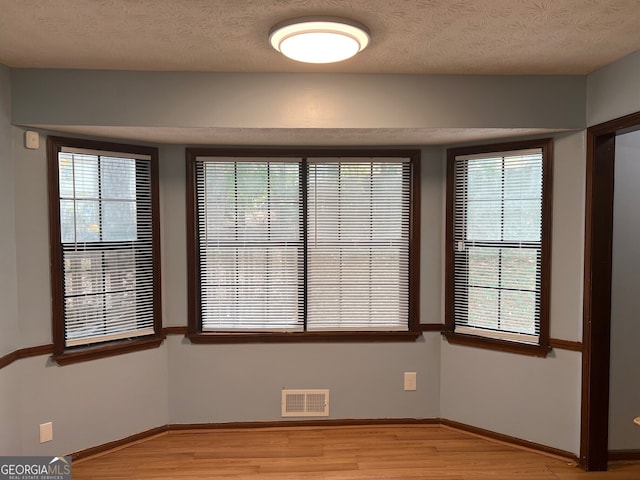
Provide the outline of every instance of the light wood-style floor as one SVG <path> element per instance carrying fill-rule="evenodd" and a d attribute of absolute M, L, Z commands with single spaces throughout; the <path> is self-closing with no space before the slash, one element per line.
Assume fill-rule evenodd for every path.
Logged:
<path fill-rule="evenodd" d="M 91 458 L 79 460 L 73 463 L 73 480 L 168 479 L 189 480 L 194 479 L 361 480 L 365 479 L 502 480 L 640 480 L 640 462 L 626 462 L 612 463 L 609 472 L 584 472 L 569 461 L 524 450 L 446 427 L 433 425 L 403 425 L 399 426 L 303 427 L 169 432 L 137 444 Z"/>

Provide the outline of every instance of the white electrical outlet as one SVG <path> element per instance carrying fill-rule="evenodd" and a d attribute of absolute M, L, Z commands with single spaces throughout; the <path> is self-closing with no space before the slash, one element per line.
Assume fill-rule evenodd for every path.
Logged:
<path fill-rule="evenodd" d="M 40 424 L 39 429 L 40 427 L 40 443 L 43 443 L 48 442 L 53 440 L 53 426 L 52 422 L 47 422 L 49 423 Z"/>
<path fill-rule="evenodd" d="M 404 375 L 404 390 L 407 391 L 415 391 L 417 387 L 417 373 L 415 372 L 405 372 Z"/>

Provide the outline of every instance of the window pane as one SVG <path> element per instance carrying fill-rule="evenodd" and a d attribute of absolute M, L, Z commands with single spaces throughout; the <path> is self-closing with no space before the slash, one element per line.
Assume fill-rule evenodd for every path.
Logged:
<path fill-rule="evenodd" d="M 469 241 L 491 241 L 500 240 L 502 235 L 502 225 L 501 220 L 502 202 L 498 201 L 475 201 L 467 204 L 467 216 L 466 239 Z"/>
<path fill-rule="evenodd" d="M 66 339 L 67 343 L 74 340 L 83 338 L 99 336 L 105 332 L 104 313 L 104 295 L 100 294 L 82 297 L 69 297 L 65 299 L 66 333 Z"/>
<path fill-rule="evenodd" d="M 103 199 L 136 200 L 136 162 L 130 159 L 101 157 L 101 190 Z"/>
<path fill-rule="evenodd" d="M 409 200 L 409 184 L 410 172 L 408 163 L 379 161 L 363 162 L 337 161 L 333 159 L 316 159 L 309 164 L 308 211 L 308 330 L 373 330 L 377 329 L 404 330 L 408 329 L 408 233 L 410 207 Z"/>
<path fill-rule="evenodd" d="M 75 202 L 75 227 L 76 235 L 75 242 L 81 243 L 86 242 L 100 241 L 100 202 L 88 200 L 79 200 Z"/>
<path fill-rule="evenodd" d="M 137 229 L 136 208 L 136 202 L 108 201 L 102 202 L 103 214 L 103 241 L 132 241 L 136 240 Z"/>
<path fill-rule="evenodd" d="M 501 313 L 502 329 L 513 332 L 529 334 L 538 334 L 536 324 L 536 296 L 535 292 L 530 292 L 508 291 L 502 291 L 501 304 Z"/>
<path fill-rule="evenodd" d="M 72 200 L 60 200 L 60 217 L 61 239 L 62 243 L 69 243 L 75 241 L 75 202 Z"/>
<path fill-rule="evenodd" d="M 93 155 L 83 155 L 75 154 L 73 157 L 73 170 L 74 186 L 73 197 L 77 198 L 92 199 L 97 199 L 99 195 L 98 159 L 98 157 Z"/>
<path fill-rule="evenodd" d="M 210 246 L 204 253 L 206 260 L 202 273 L 201 288 L 203 297 L 202 304 L 202 322 L 204 330 L 229 329 L 296 329 L 299 323 L 299 294 L 298 275 L 300 251 L 298 247 L 223 247 L 217 248 Z"/>
<path fill-rule="evenodd" d="M 303 161 L 247 158 L 233 159 L 203 157 L 194 161 L 196 173 L 198 246 L 200 266 L 200 321 L 204 331 L 230 331 L 381 330 L 408 330 L 409 233 L 411 167 L 408 159 L 376 160 L 307 159 L 307 171 L 302 172 Z"/>
<path fill-rule="evenodd" d="M 104 288 L 102 254 L 94 252 L 78 251 L 80 252 L 66 252 L 64 256 L 65 281 L 64 288 L 66 297 L 92 294 L 102 292 Z"/>
<path fill-rule="evenodd" d="M 375 248 L 365 248 L 361 246 L 338 248 L 333 247 L 324 248 L 320 247 L 312 249 L 309 256 L 309 278 L 308 305 L 309 329 L 330 329 L 371 327 L 389 325 L 402 326 L 406 328 L 407 304 L 408 299 L 405 293 L 406 273 L 403 269 L 401 260 L 405 255 L 396 249 L 379 247 Z"/>
<path fill-rule="evenodd" d="M 496 288 L 500 286 L 500 250 L 493 248 L 475 248 L 471 247 L 468 252 L 469 272 L 469 285 L 474 286 L 483 286 Z"/>
<path fill-rule="evenodd" d="M 59 190 L 61 198 L 72 198 L 74 195 L 74 173 L 73 156 L 70 154 L 59 153 L 58 173 L 59 179 Z"/>
<path fill-rule="evenodd" d="M 109 292 L 132 290 L 136 289 L 136 279 L 137 271 L 136 256 L 133 250 L 128 249 L 119 251 L 108 251 L 103 253 L 103 259 L 105 271 L 105 290 Z"/>
<path fill-rule="evenodd" d="M 498 329 L 500 325 L 499 318 L 499 290 L 495 289 L 470 287 L 468 290 L 468 325 L 471 326 L 494 329 Z"/>
<path fill-rule="evenodd" d="M 137 315 L 136 295 L 134 291 L 125 291 L 127 292 L 109 293 L 105 294 L 105 305 L 106 309 L 105 320 L 110 326 L 109 333 L 114 334 L 136 330 L 138 326 Z"/>
<path fill-rule="evenodd" d="M 297 164 L 288 163 L 214 162 L 208 162 L 203 165 L 202 201 L 200 207 L 203 216 L 207 219 L 205 235 L 222 240 L 236 240 L 263 237 L 274 239 L 283 239 L 296 240 L 299 235 L 299 168 Z"/>
<path fill-rule="evenodd" d="M 221 160 L 217 161 L 201 161 L 196 164 L 197 177 L 201 304 L 201 320 L 203 330 L 246 330 L 250 331 L 271 330 L 284 331 L 299 330 L 302 324 L 301 287 L 302 254 L 299 162 L 238 162 Z"/>
<path fill-rule="evenodd" d="M 453 229 L 453 244 L 447 247 L 452 254 L 452 262 L 447 268 L 453 268 L 453 298 L 447 300 L 454 302 L 454 318 L 447 321 L 453 330 L 459 325 L 462 332 L 475 334 L 483 329 L 487 329 L 486 336 L 532 343 L 540 332 L 541 313 L 540 309 L 542 277 L 542 238 L 543 166 L 542 147 L 527 150 L 473 155 L 466 154 L 452 157 L 454 178 Z M 461 327 L 476 327 L 472 332 Z M 511 334 L 526 334 L 528 337 L 518 337 Z"/>
<path fill-rule="evenodd" d="M 409 206 L 405 196 L 403 169 L 402 164 L 383 164 L 377 163 L 373 168 L 371 201 L 372 211 L 371 225 L 372 237 L 379 240 L 401 238 L 404 233 L 404 220 L 408 212 L 404 212 Z M 403 211 L 402 215 L 397 214 Z"/>
<path fill-rule="evenodd" d="M 504 160 L 505 165 L 504 172 L 504 199 L 516 199 L 527 200 L 540 199 L 542 190 L 542 165 L 540 155 L 529 155 L 525 156 L 518 156 L 506 157 Z"/>
<path fill-rule="evenodd" d="M 536 199 L 532 200 L 504 200 L 504 241 L 539 242 L 541 237 L 541 199 Z"/>
<path fill-rule="evenodd" d="M 469 161 L 466 171 L 467 179 L 467 200 L 472 202 L 475 201 L 483 201 L 500 200 L 502 197 L 501 191 L 502 187 L 502 158 L 487 158 L 483 159 Z"/>
<path fill-rule="evenodd" d="M 63 262 L 62 282 L 64 307 L 54 320 L 63 322 L 64 348 L 153 334 L 156 315 L 154 292 L 155 265 L 153 260 L 156 255 L 152 235 L 155 211 L 152 202 L 152 162 L 142 153 L 135 158 L 104 156 L 100 152 L 72 146 L 58 145 L 58 149 L 75 151 L 72 153 L 58 153 L 55 158 L 58 170 L 61 244 L 59 248 Z M 113 153 L 118 150 L 114 143 Z"/>
<path fill-rule="evenodd" d="M 538 249 L 530 249 L 506 248 L 501 250 L 502 254 L 502 269 L 501 273 L 502 287 L 510 289 L 524 289 L 534 291 L 536 290 L 539 273 L 538 266 Z"/>

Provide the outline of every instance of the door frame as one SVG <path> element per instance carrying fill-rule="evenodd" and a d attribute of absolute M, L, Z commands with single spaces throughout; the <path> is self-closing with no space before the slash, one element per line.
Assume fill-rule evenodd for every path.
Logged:
<path fill-rule="evenodd" d="M 617 135 L 640 130 L 640 112 L 625 116 L 587 128 L 586 149 L 585 245 L 584 260 L 582 389 L 580 463 L 585 470 L 603 471 L 607 469 L 608 459 L 609 378 L 610 358 L 611 296 L 613 220 L 615 152 L 615 139 Z"/>

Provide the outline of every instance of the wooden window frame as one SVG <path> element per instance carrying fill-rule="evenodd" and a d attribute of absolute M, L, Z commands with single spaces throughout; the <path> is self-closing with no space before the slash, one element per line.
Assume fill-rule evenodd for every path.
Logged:
<path fill-rule="evenodd" d="M 158 148 L 54 136 L 48 136 L 47 143 L 49 213 L 49 233 L 51 264 L 53 358 L 60 366 L 158 347 L 165 337 L 162 333 L 161 270 L 160 251 Z M 91 150 L 146 155 L 150 157 L 152 228 L 153 302 L 153 334 L 127 339 L 113 340 L 72 347 L 65 346 L 64 277 L 60 217 L 60 198 L 58 164 L 58 154 L 63 146 Z"/>
<path fill-rule="evenodd" d="M 381 342 L 414 341 L 422 335 L 419 323 L 420 186 L 420 151 L 400 149 L 396 150 L 382 149 L 248 149 L 223 148 L 186 148 L 187 234 L 188 298 L 188 321 L 187 336 L 192 343 L 270 343 L 293 342 Z M 272 332 L 247 333 L 241 332 L 203 332 L 200 317 L 200 292 L 198 259 L 196 170 L 195 165 L 197 157 L 213 157 L 211 156 L 264 158 L 293 157 L 307 158 L 316 157 L 400 157 L 409 158 L 411 167 L 410 190 L 410 213 L 409 280 L 408 331 L 361 331 L 297 332 L 284 333 Z"/>
<path fill-rule="evenodd" d="M 549 311 L 551 256 L 552 195 L 553 139 L 543 139 L 447 149 L 446 233 L 445 260 L 445 325 L 443 334 L 449 343 L 533 356 L 546 357 L 551 349 L 549 341 Z M 455 204 L 455 175 L 454 168 L 455 160 L 457 156 L 532 149 L 541 147 L 543 168 L 542 187 L 541 255 L 540 318 L 538 344 L 533 344 L 456 332 L 454 308 L 455 296 L 454 220 Z"/>

